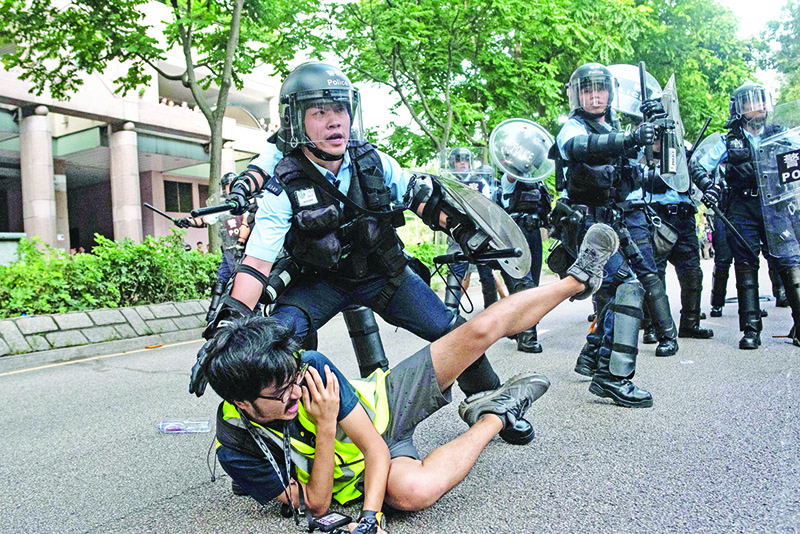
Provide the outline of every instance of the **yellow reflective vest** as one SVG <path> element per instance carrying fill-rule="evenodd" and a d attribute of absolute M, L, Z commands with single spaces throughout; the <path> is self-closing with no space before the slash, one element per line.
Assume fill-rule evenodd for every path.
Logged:
<path fill-rule="evenodd" d="M 365 464 L 363 454 L 344 432 L 341 427 L 337 425 L 334 448 L 335 460 L 332 492 L 334 500 L 343 505 L 361 499 L 363 493 Z M 391 418 L 386 389 L 385 380 L 390 372 L 378 369 L 365 379 L 347 380 L 357 391 L 359 403 L 365 410 L 379 434 L 383 435 L 388 427 Z M 292 461 L 296 467 L 297 476 L 300 482 L 308 484 L 315 456 L 316 426 L 307 413 L 301 399 L 298 412 L 297 419 L 300 435 L 290 438 Z M 237 428 L 248 433 L 234 405 L 225 401 L 220 406 L 219 416 L 228 424 L 228 429 Z M 266 441 L 275 444 L 280 451 L 283 446 L 283 434 L 280 430 L 253 423 L 256 433 Z M 216 448 L 223 444 L 231 446 L 222 439 L 218 428 Z M 253 440 L 248 434 L 240 439 Z"/>

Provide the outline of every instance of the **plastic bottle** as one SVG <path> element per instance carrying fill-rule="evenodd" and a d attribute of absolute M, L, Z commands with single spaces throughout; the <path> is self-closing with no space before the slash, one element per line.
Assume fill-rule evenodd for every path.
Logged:
<path fill-rule="evenodd" d="M 211 422 L 209 418 L 164 418 L 158 422 L 158 430 L 165 434 L 182 433 L 196 433 L 209 432 L 211 429 Z"/>

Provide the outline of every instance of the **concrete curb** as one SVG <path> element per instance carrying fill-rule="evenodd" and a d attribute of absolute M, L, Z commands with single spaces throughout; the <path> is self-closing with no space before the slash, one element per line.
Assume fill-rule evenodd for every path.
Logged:
<path fill-rule="evenodd" d="M 133 338 L 71 347 L 9 356 L 0 358 L 0 374 L 42 366 L 61 363 L 99 356 L 136 351 L 144 349 L 148 346 L 160 344 L 164 345 L 195 340 L 201 342 L 203 328 L 194 328 L 196 329 L 185 330 Z"/>

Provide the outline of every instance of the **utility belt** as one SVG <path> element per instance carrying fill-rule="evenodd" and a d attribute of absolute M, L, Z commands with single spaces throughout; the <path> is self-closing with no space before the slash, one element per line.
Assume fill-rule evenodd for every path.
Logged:
<path fill-rule="evenodd" d="M 739 196 L 747 198 L 754 198 L 759 196 L 759 187 L 745 188 L 740 188 L 732 187 L 730 190 L 731 196 Z"/>
<path fill-rule="evenodd" d="M 514 212 L 516 213 L 510 213 L 511 218 L 516 222 L 518 226 L 523 227 L 528 230 L 532 230 L 539 229 L 548 225 L 548 222 L 537 214 Z"/>
<path fill-rule="evenodd" d="M 697 211 L 696 207 L 690 203 L 683 203 L 671 204 L 651 204 L 651 205 L 659 215 L 666 215 L 677 216 L 678 220 L 683 220 L 693 218 Z"/>

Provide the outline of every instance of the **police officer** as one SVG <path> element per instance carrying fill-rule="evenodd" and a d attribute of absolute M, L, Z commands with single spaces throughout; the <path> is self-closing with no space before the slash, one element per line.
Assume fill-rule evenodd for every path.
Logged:
<path fill-rule="evenodd" d="M 404 223 L 403 212 L 393 206 L 405 200 L 427 225 L 448 232 L 469 254 L 479 232 L 471 221 L 447 204 L 438 183 L 423 176 L 413 176 L 402 170 L 396 161 L 363 139 L 359 92 L 338 68 L 322 63 L 308 62 L 301 65 L 286 77 L 279 94 L 281 126 L 269 151 L 252 162 L 248 171 L 231 186 L 232 197 L 241 192 L 246 197 L 264 186 L 265 193 L 259 198 L 255 228 L 248 242 L 245 256 L 237 271 L 231 293 L 223 298 L 217 318 L 247 316 L 270 286 L 270 273 L 283 248 L 301 268 L 286 291 L 278 298 L 270 315 L 292 325 L 299 340 L 305 339 L 346 307 L 356 303 L 371 308 L 391 324 L 405 328 L 426 340 L 434 340 L 466 321 L 450 311 L 420 277 L 409 269 L 395 228 Z M 501 385 L 485 354 L 460 375 L 459 385 L 467 395 L 492 390 Z M 206 385 L 205 370 L 211 357 L 201 349 L 190 384 L 190 391 L 201 395 Z M 527 423 L 501 435 L 505 440 L 523 444 L 533 439 L 533 428 Z"/>
<path fill-rule="evenodd" d="M 650 407 L 653 403 L 652 395 L 631 382 L 635 369 L 644 290 L 631 269 L 630 262 L 643 262 L 639 247 L 626 226 L 629 218 L 624 216 L 622 208 L 629 197 L 641 198 L 642 169 L 638 163 L 639 148 L 654 143 L 654 126 L 644 121 L 633 132 L 623 133 L 617 130 L 611 106 L 617 86 L 616 80 L 606 67 L 597 63 L 588 63 L 576 69 L 567 86 L 571 115 L 559 133 L 551 154 L 556 160 L 556 173 L 559 189 L 566 187 L 568 201 L 559 200 L 553 214 L 557 229 L 565 244 L 574 251 L 578 234 L 573 226 L 579 226 L 582 233 L 593 222 L 609 222 L 619 234 L 622 253 L 615 254 L 607 263 L 601 301 L 598 305 L 598 328 L 592 338 L 587 337 L 587 344 L 599 342 L 596 361 L 581 362 L 590 355 L 582 353 L 575 370 L 584 365 L 593 370 L 590 392 L 601 397 L 608 397 L 619 405 L 633 407 Z M 632 220 L 646 226 L 637 214 Z M 561 182 L 559 174 L 563 169 L 566 184 Z"/>
<path fill-rule="evenodd" d="M 531 269 L 522 279 L 514 279 L 502 270 L 501 273 L 510 293 L 515 293 L 531 287 L 539 287 L 543 257 L 541 229 L 549 225 L 549 216 L 552 209 L 552 197 L 543 182 L 526 182 L 518 180 L 506 173 L 501 178 L 501 204 L 520 228 L 527 241 L 531 255 Z M 541 353 L 543 350 L 538 340 L 537 325 L 517 335 L 517 349 L 524 352 Z"/>
<path fill-rule="evenodd" d="M 673 263 L 676 271 L 681 290 L 681 312 L 678 336 L 699 339 L 708 339 L 713 337 L 713 330 L 700 327 L 701 298 L 703 273 L 700 264 L 700 249 L 697 233 L 695 215 L 697 211 L 689 191 L 680 193 L 670 187 L 661 178 L 656 168 L 644 182 L 647 200 L 659 220 L 673 226 L 677 233 L 677 240 L 669 252 L 656 258 L 659 276 L 664 283 L 667 262 Z"/>
<path fill-rule="evenodd" d="M 462 183 L 485 196 L 490 197 L 490 185 L 488 181 L 492 179 L 494 170 L 490 167 L 492 173 L 478 172 L 482 169 L 475 169 L 478 163 L 471 149 L 466 147 L 456 147 L 441 156 L 445 161 L 444 167 L 447 173 L 452 175 Z M 463 286 L 469 285 L 465 280 L 469 264 L 465 262 L 449 264 L 449 272 L 446 284 L 445 304 L 458 313 Z M 482 290 L 484 308 L 488 308 L 492 304 L 497 301 L 497 287 L 491 267 L 485 264 L 477 264 L 477 268 Z M 460 245 L 448 236 L 448 254 L 460 252 Z"/>
<path fill-rule="evenodd" d="M 745 83 L 734 91 L 729 102 L 729 118 L 724 127 L 729 131 L 712 150 L 692 165 L 690 169 L 693 181 L 703 190 L 709 203 L 718 201 L 719 192 L 709 175 L 720 163 L 726 162 L 725 180 L 730 189 L 730 202 L 726 215 L 747 243 L 741 243 L 728 232 L 727 241 L 733 254 L 738 296 L 740 330 L 744 333 L 738 347 L 743 350 L 757 349 L 761 344 L 762 325 L 758 285 L 759 252 L 767 241 L 767 233 L 761 208 L 755 159 L 762 140 L 780 131 L 780 126 L 767 123 L 771 105 L 769 95 L 763 86 L 753 83 Z M 785 287 L 786 297 L 792 310 L 794 326 L 790 335 L 794 344 L 800 346 L 800 255 L 775 258 L 780 277 Z"/>

